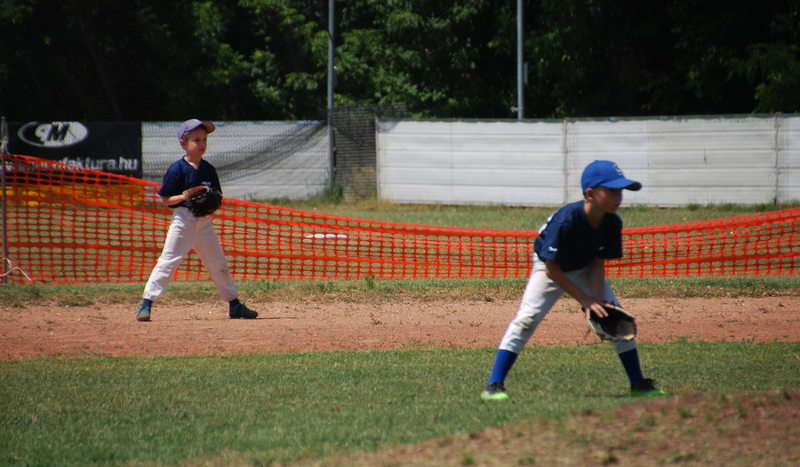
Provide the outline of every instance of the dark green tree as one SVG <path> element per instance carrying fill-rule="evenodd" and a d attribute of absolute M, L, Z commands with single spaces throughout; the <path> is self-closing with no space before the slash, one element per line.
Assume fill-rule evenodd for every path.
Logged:
<path fill-rule="evenodd" d="M 12 120 L 179 120 L 192 116 L 221 120 L 318 119 L 326 116 L 328 0 L 199 0 L 189 1 L 133 0 L 124 4 L 111 0 L 0 0 L 0 113 Z M 800 0 L 757 2 L 711 0 L 648 2 L 629 0 L 542 0 L 525 2 L 525 58 L 529 72 L 524 98 L 527 118 L 781 112 L 797 112 L 800 105 Z M 509 118 L 516 103 L 516 0 L 337 0 L 336 5 L 336 104 L 405 103 L 411 116 L 437 118 Z"/>

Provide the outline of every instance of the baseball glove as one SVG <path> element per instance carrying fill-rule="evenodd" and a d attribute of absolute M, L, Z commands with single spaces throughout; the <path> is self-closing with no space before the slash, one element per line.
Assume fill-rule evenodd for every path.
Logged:
<path fill-rule="evenodd" d="M 222 194 L 218 191 L 212 188 L 202 186 L 189 189 L 186 192 L 188 196 L 189 208 L 196 217 L 201 217 L 206 216 L 214 212 L 222 205 Z"/>
<path fill-rule="evenodd" d="M 620 307 L 606 302 L 603 306 L 609 316 L 601 318 L 592 311 L 587 318 L 589 325 L 599 336 L 602 340 L 617 341 L 629 341 L 635 338 L 637 332 L 637 328 L 635 318 Z"/>

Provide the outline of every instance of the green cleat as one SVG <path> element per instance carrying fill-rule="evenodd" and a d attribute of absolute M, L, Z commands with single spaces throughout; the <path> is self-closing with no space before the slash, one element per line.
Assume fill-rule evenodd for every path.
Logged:
<path fill-rule="evenodd" d="M 655 381 L 652 379 L 646 378 L 633 385 L 631 392 L 631 397 L 641 397 L 662 396 L 666 395 L 665 392 L 655 387 Z"/>
<path fill-rule="evenodd" d="M 495 382 L 489 384 L 486 388 L 481 394 L 481 399 L 487 401 L 497 401 L 508 400 L 509 396 L 506 391 L 503 384 Z"/>
<path fill-rule="evenodd" d="M 140 307 L 136 312 L 136 320 L 142 322 L 150 321 L 151 308 L 143 304 Z"/>

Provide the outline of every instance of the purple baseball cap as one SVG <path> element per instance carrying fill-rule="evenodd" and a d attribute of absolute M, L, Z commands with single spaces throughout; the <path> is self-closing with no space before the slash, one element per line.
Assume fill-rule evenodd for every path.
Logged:
<path fill-rule="evenodd" d="M 201 121 L 197 119 L 191 119 L 184 122 L 181 126 L 178 132 L 178 139 L 182 139 L 185 134 L 201 126 L 205 127 L 207 133 L 211 133 L 215 130 L 215 126 L 212 122 L 208 121 Z"/>
<path fill-rule="evenodd" d="M 634 191 L 639 191 L 642 187 L 642 183 L 626 178 L 620 168 L 614 162 L 605 160 L 595 160 L 586 166 L 581 177 L 581 182 L 583 193 L 589 188 L 593 188 L 599 186 L 615 189 L 626 189 Z"/>

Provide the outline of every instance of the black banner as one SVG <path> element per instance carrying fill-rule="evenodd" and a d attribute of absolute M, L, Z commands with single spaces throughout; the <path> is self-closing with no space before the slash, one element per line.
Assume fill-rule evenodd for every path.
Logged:
<path fill-rule="evenodd" d="M 18 123 L 8 122 L 9 132 L 8 153 L 13 154 L 33 156 L 64 163 L 79 167 L 135 177 L 142 178 L 142 145 L 141 122 L 36 122 Z"/>

